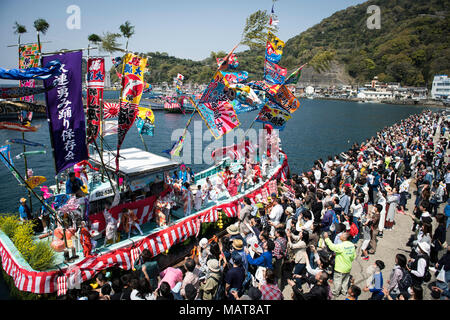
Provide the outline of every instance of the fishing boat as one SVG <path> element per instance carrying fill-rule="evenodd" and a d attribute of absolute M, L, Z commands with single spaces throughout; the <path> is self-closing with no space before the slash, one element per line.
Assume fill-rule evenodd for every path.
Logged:
<path fill-rule="evenodd" d="M 180 163 L 136 148 L 130 148 L 121 150 L 121 162 L 120 169 L 112 183 L 101 180 L 101 173 L 94 173 L 89 183 L 90 190 L 88 195 L 90 230 L 92 238 L 98 242 L 92 256 L 84 257 L 81 251 L 75 252 L 75 257 L 69 262 L 63 251 L 56 253 L 56 268 L 49 270 L 33 270 L 17 250 L 12 242 L 4 233 L 0 231 L 0 253 L 4 269 L 14 280 L 15 285 L 19 290 L 39 294 L 56 292 L 62 288 L 73 287 L 80 283 L 92 279 L 99 271 L 115 266 L 129 271 L 142 250 L 147 249 L 165 266 L 171 265 L 177 257 L 186 255 L 193 246 L 188 246 L 177 255 L 164 254 L 172 247 L 198 235 L 203 223 L 218 221 L 221 212 L 231 219 L 237 217 L 244 197 L 248 197 L 253 201 L 259 197 L 266 197 L 273 193 L 277 193 L 277 181 L 286 181 L 289 171 L 286 154 L 280 150 L 279 161 L 270 168 L 266 178 L 249 188 L 233 196 L 225 190 L 217 196 L 214 201 L 206 201 L 201 209 L 185 216 L 181 204 L 176 197 L 172 198 L 174 191 L 166 180 L 170 172 L 178 168 Z M 105 201 L 114 197 L 114 188 L 121 192 L 121 201 L 118 206 L 109 211 L 116 216 L 124 207 L 133 210 L 141 225 L 143 235 L 132 235 L 108 246 L 103 246 L 103 235 L 105 224 L 102 211 Z M 215 179 L 228 166 L 232 172 L 236 172 L 242 165 L 243 159 L 235 160 L 225 157 L 214 165 L 194 176 L 195 186 L 205 184 L 207 178 L 214 183 Z M 172 203 L 172 209 L 166 225 L 158 226 L 155 220 L 155 207 L 156 203 L 161 204 Z M 116 155 L 109 151 L 104 151 L 103 158 L 106 170 L 112 175 L 115 171 L 113 164 Z M 90 159 L 94 166 L 100 166 L 102 161 L 99 154 L 93 154 Z M 50 241 L 52 239 L 35 236 L 35 241 Z"/>
<path fill-rule="evenodd" d="M 183 106 L 181 106 L 180 101 L 181 100 L 174 97 L 166 97 L 164 104 L 164 111 L 168 112 L 169 113 L 189 113 L 189 114 L 195 111 L 195 108 L 187 99 L 183 98 Z"/>

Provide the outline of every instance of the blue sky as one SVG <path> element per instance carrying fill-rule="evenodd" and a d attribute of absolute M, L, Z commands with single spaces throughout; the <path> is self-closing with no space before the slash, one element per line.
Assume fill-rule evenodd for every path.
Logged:
<path fill-rule="evenodd" d="M 128 1 L 106 0 L 0 0 L 0 54 L 2 58 L 0 66 L 4 68 L 13 68 L 18 66 L 17 47 L 10 48 L 6 46 L 17 43 L 17 36 L 12 32 L 15 20 L 26 26 L 28 32 L 22 36 L 21 43 L 36 41 L 36 34 L 32 22 L 40 17 L 49 21 L 50 27 L 46 35 L 41 36 L 41 41 L 52 41 L 43 45 L 43 51 L 48 52 L 64 48 L 69 49 L 84 48 L 88 45 L 87 36 L 92 33 L 102 34 L 107 31 L 119 32 L 119 25 L 128 20 L 135 26 L 135 35 L 130 39 L 129 49 L 142 52 L 155 51 L 165 52 L 176 57 L 201 60 L 209 56 L 211 51 L 229 51 L 240 39 L 246 17 L 259 9 L 271 11 L 272 0 L 228 0 L 224 1 L 206 0 L 134 0 Z M 280 0 L 275 3 L 275 12 L 280 20 L 278 36 L 285 41 L 311 27 L 335 12 L 363 2 L 363 0 Z M 81 10 L 81 28 L 73 30 L 67 29 L 66 24 L 69 15 L 66 11 L 69 5 L 78 5 Z M 240 46 L 237 51 L 246 50 L 246 46 Z M 125 41 L 122 37 L 120 40 L 125 47 Z"/>

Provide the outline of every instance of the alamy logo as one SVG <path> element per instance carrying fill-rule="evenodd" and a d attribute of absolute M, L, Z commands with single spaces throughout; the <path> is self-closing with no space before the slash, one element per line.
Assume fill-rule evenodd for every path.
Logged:
<path fill-rule="evenodd" d="M 379 6 L 374 5 L 370 5 L 367 9 L 367 14 L 371 14 L 372 15 L 367 18 L 367 28 L 372 30 L 373 29 L 381 29 L 381 10 Z"/>
<path fill-rule="evenodd" d="M 67 18 L 66 23 L 67 28 L 71 30 L 76 29 L 81 29 L 81 11 L 79 6 L 75 5 L 71 5 L 67 7 L 66 12 L 68 14 L 72 14 Z"/>

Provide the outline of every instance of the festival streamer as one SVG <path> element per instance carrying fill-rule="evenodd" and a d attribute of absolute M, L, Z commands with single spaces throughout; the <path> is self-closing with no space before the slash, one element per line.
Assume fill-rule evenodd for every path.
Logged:
<path fill-rule="evenodd" d="M 274 104 L 268 103 L 262 108 L 257 117 L 255 121 L 260 123 L 271 124 L 275 129 L 279 129 L 280 131 L 284 130 L 286 123 L 291 117 L 290 113 L 281 108 Z"/>
<path fill-rule="evenodd" d="M 245 81 L 248 77 L 248 72 L 244 71 L 236 72 L 226 72 L 222 71 L 223 76 L 224 76 L 228 83 L 233 84 L 234 84 Z"/>
<path fill-rule="evenodd" d="M 116 162 L 116 171 L 119 171 L 119 156 L 120 148 L 128 131 L 131 127 L 136 119 L 137 111 L 144 87 L 144 82 L 143 78 L 147 63 L 147 58 L 140 57 L 131 53 L 127 53 L 123 60 L 123 69 L 122 88 L 120 98 L 120 107 L 118 123 L 119 128 L 118 135 L 117 153 Z"/>
<path fill-rule="evenodd" d="M 295 112 L 299 107 L 300 106 L 300 102 L 298 100 L 292 93 L 285 85 L 282 85 L 279 89 L 275 95 L 268 97 L 274 102 L 280 106 L 287 111 L 291 113 Z"/>
<path fill-rule="evenodd" d="M 39 185 L 43 183 L 48 180 L 45 177 L 41 176 L 30 176 L 26 181 L 26 182 L 31 189 L 33 189 Z"/>
<path fill-rule="evenodd" d="M 105 73 L 104 58 L 89 58 L 87 62 L 87 113 L 86 117 L 87 125 L 87 144 L 91 144 L 97 137 L 100 131 L 101 121 L 101 110 L 102 106 L 104 85 Z"/>
<path fill-rule="evenodd" d="M 204 120 L 208 128 L 216 140 L 240 125 L 240 123 L 232 104 L 228 101 L 215 101 L 217 102 L 206 103 L 197 105 L 196 107 L 199 113 Z"/>
<path fill-rule="evenodd" d="M 82 51 L 76 51 L 42 57 L 42 61 L 44 65 L 51 61 L 57 59 L 63 64 L 60 75 L 52 77 L 44 81 L 44 87 L 56 86 L 46 93 L 47 115 L 49 126 L 55 165 L 56 174 L 66 169 L 83 160 L 88 159 L 88 152 L 86 144 L 86 136 L 85 117 L 82 98 L 82 82 L 81 75 Z"/>
<path fill-rule="evenodd" d="M 38 147 L 46 147 L 45 145 L 40 143 L 34 142 L 24 139 L 9 139 L 4 143 L 9 144 L 19 144 Z"/>
<path fill-rule="evenodd" d="M 8 69 L 0 68 L 0 79 L 17 80 L 26 80 L 30 79 L 41 80 L 45 80 L 58 75 L 62 73 L 61 63 L 58 59 L 58 56 L 53 56 L 54 60 L 50 60 L 46 59 L 47 62 L 43 68 L 33 67 L 35 68 L 19 69 Z"/>
<path fill-rule="evenodd" d="M 208 86 L 205 90 L 199 102 L 199 104 L 215 102 L 221 101 L 225 101 L 229 99 L 229 95 L 228 83 L 223 74 L 219 71 L 217 71 L 214 76 L 212 80 Z"/>
<path fill-rule="evenodd" d="M 232 53 L 229 58 L 228 65 L 225 69 L 225 66 L 223 70 L 228 69 L 236 69 L 239 65 L 239 63 L 237 59 L 236 54 Z M 216 58 L 216 60 L 219 68 L 224 62 L 225 58 Z"/>
<path fill-rule="evenodd" d="M 266 46 L 266 52 L 265 59 L 273 63 L 278 63 L 281 59 L 285 43 L 277 37 L 271 32 L 269 30 L 268 35 L 268 40 Z"/>
<path fill-rule="evenodd" d="M 10 130 L 24 132 L 36 132 L 40 126 L 41 125 L 35 126 L 31 126 L 23 125 L 18 123 L 6 122 L 0 122 L 0 130 L 4 129 L 5 130 Z"/>
<path fill-rule="evenodd" d="M 136 120 L 136 126 L 138 130 L 139 134 L 144 135 L 153 136 L 154 134 L 154 114 L 153 112 L 150 108 L 140 107 L 138 109 L 138 114 Z"/>
<path fill-rule="evenodd" d="M 264 77 L 265 81 L 266 81 L 273 84 L 283 84 L 285 80 L 287 73 L 287 69 L 280 66 L 275 63 L 273 63 L 268 60 L 265 61 L 264 70 Z"/>
<path fill-rule="evenodd" d="M 7 146 L 2 146 L 0 147 L 0 151 L 7 160 L 7 161 L 2 157 L 0 157 L 2 162 L 4 163 L 4 164 L 17 180 L 18 180 L 19 184 L 22 184 L 22 182 L 16 171 L 11 167 L 15 164 L 13 164 L 13 159 L 11 158 L 10 149 L 10 145 L 5 145 Z"/>
<path fill-rule="evenodd" d="M 297 84 L 298 81 L 301 76 L 302 71 L 303 67 L 307 65 L 308 64 L 304 64 L 297 69 L 288 76 L 285 81 L 284 84 Z"/>
<path fill-rule="evenodd" d="M 15 156 L 15 159 L 20 159 L 24 157 L 26 157 L 32 155 L 42 154 L 46 154 L 46 150 L 37 150 L 33 151 L 29 151 L 23 152 Z"/>
<path fill-rule="evenodd" d="M 32 67 L 39 67 L 40 55 L 40 49 L 38 43 L 32 43 L 34 44 L 22 45 L 19 46 L 19 69 L 24 69 Z M 35 79 L 30 79 L 28 80 L 20 81 L 20 87 L 24 87 L 33 88 L 35 87 Z M 21 99 L 23 101 L 30 102 L 34 102 L 34 95 L 22 96 Z"/>

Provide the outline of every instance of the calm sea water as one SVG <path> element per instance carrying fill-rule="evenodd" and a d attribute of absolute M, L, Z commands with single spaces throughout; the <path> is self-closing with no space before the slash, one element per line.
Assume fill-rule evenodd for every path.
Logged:
<path fill-rule="evenodd" d="M 319 100 L 302 100 L 300 109 L 296 111 L 284 130 L 280 134 L 283 149 L 287 154 L 291 172 L 299 172 L 307 170 L 313 165 L 314 160 L 345 151 L 355 142 L 360 142 L 374 135 L 382 128 L 393 124 L 413 114 L 419 113 L 425 108 L 416 106 L 403 106 L 382 104 Z M 161 155 L 166 156 L 162 151 L 168 149 L 173 145 L 172 132 L 176 129 L 184 128 L 189 116 L 180 114 L 170 114 L 158 110 L 155 114 L 155 137 L 144 137 L 150 152 Z M 32 168 L 35 175 L 45 176 L 48 180 L 45 185 L 54 184 L 54 169 L 50 143 L 48 127 L 46 119 L 37 119 L 32 122 L 41 128 L 35 133 L 25 133 L 26 139 L 33 141 L 47 144 L 47 155 L 35 155 L 28 157 L 28 167 Z M 24 188 L 19 186 L 17 181 L 4 166 L 0 164 L 0 212 L 18 212 L 18 200 L 27 194 Z M 203 149 L 214 140 L 198 114 L 192 119 L 199 122 L 191 124 L 189 130 L 193 141 L 200 138 L 193 135 L 194 126 L 202 126 L 202 131 L 206 133 L 203 138 Z M 122 148 L 133 147 L 144 148 L 134 125 L 127 134 Z M 239 115 L 242 130 L 246 130 L 257 115 L 253 112 Z M 21 132 L 0 130 L 0 142 L 14 138 L 21 138 Z M 117 135 L 106 137 L 107 145 L 115 149 Z M 14 159 L 14 163 L 20 172 L 24 173 L 24 164 L 23 159 Z M 12 155 L 14 156 L 23 151 L 21 145 L 11 145 Z M 191 166 L 196 172 L 208 168 L 207 164 L 196 164 Z M 4 284 L 0 279 L 0 299 L 6 299 Z M 40 208 L 37 200 L 33 200 L 33 210 Z M 263 126 L 259 123 L 254 123 L 253 128 L 258 129 Z M 28 150 L 38 150 L 43 149 L 38 147 L 27 147 Z M 110 92 L 112 99 L 119 92 Z M 177 139 L 179 135 L 174 135 L 173 140 Z"/>

